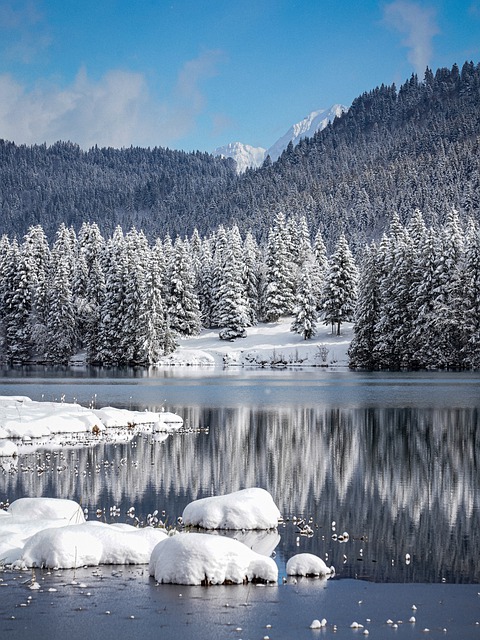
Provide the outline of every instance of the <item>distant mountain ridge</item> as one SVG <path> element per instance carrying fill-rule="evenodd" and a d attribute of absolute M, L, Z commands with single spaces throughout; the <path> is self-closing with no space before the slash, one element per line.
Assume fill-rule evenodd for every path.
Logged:
<path fill-rule="evenodd" d="M 324 129 L 328 124 L 348 110 L 344 105 L 336 104 L 329 108 L 313 111 L 299 122 L 291 126 L 287 132 L 266 150 L 261 147 L 255 147 L 239 142 L 230 143 L 214 150 L 214 155 L 233 159 L 236 163 L 237 172 L 242 173 L 248 168 L 259 168 L 268 155 L 273 162 L 279 158 L 290 142 L 295 146 L 301 139 L 313 136 L 316 132 Z"/>

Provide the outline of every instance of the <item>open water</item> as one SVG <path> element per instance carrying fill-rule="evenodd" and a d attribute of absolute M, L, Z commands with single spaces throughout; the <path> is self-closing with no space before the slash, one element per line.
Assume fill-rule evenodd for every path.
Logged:
<path fill-rule="evenodd" d="M 182 629 L 181 637 L 312 637 L 311 619 L 325 617 L 337 626 L 337 637 L 351 637 L 350 622 L 359 617 L 371 632 L 391 633 L 387 618 L 398 621 L 397 637 L 414 637 L 428 627 L 455 638 L 480 637 L 480 429 L 480 375 L 468 373 L 358 373 L 329 370 L 269 371 L 193 369 L 187 368 L 145 371 L 5 369 L 0 380 L 0 395 L 26 395 L 36 400 L 76 401 L 84 405 L 174 411 L 184 418 L 185 430 L 162 439 L 140 433 L 127 442 L 103 442 L 82 446 L 67 442 L 57 447 L 49 443 L 23 448 L 14 468 L 4 461 L 0 476 L 0 500 L 29 496 L 49 496 L 76 499 L 88 512 L 88 518 L 132 523 L 126 512 L 132 506 L 141 522 L 156 510 L 167 525 L 175 523 L 190 500 L 256 486 L 268 489 L 286 520 L 277 533 L 255 543 L 273 548 L 280 575 L 278 587 L 182 588 L 156 585 L 143 568 L 126 568 L 112 577 L 110 567 L 95 575 L 86 569 L 91 596 L 67 586 L 71 575 L 44 575 L 43 580 L 64 586 L 61 598 L 40 609 L 47 628 L 65 606 L 78 623 L 78 606 L 90 626 L 93 613 L 123 609 L 105 630 L 126 619 L 142 628 L 142 634 L 158 625 L 164 630 L 158 637 L 178 637 L 170 629 Z M 334 580 L 283 582 L 287 558 L 304 550 L 319 555 L 336 568 Z M 0 625 L 15 635 L 21 626 L 8 618 L 21 590 L 21 576 L 3 577 L 11 586 L 0 590 Z M 412 613 L 409 609 L 416 600 L 424 604 L 424 620 L 406 624 Z M 33 621 L 31 606 L 17 609 L 27 629 Z M 305 535 L 304 522 L 314 532 Z M 115 634 L 127 631 L 121 624 Z M 106 624 L 102 616 L 95 624 Z"/>

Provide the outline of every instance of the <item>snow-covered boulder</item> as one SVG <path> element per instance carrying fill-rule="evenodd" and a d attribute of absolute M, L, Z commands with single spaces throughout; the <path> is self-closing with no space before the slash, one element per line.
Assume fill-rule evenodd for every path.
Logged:
<path fill-rule="evenodd" d="M 100 564 L 145 564 L 149 562 L 152 551 L 158 543 L 166 538 L 167 534 L 162 529 L 146 528 L 138 529 L 130 525 L 110 525 L 98 522 L 86 522 L 81 524 L 52 529 L 45 529 L 35 534 L 26 542 L 19 564 L 27 567 L 72 568 L 83 566 L 96 566 Z"/>
<path fill-rule="evenodd" d="M 249 529 L 270 529 L 276 527 L 281 515 L 271 496 L 266 490 L 259 488 L 249 488 L 221 496 L 208 497 L 194 501 L 185 508 L 182 516 L 185 526 L 194 526 L 206 529 L 232 529 L 236 530 Z"/>
<path fill-rule="evenodd" d="M 278 578 L 278 569 L 273 559 L 256 553 L 240 542 L 230 538 L 202 533 L 187 533 L 174 535 L 159 543 L 152 552 L 149 567 L 150 575 L 155 577 L 157 583 L 168 583 L 190 585 L 240 584 L 247 581 L 276 582 Z"/>
<path fill-rule="evenodd" d="M 85 522 L 85 518 L 82 509 L 78 503 L 72 500 L 65 499 L 40 497 L 36 498 L 26 498 L 18 499 L 11 503 L 8 509 L 8 513 L 16 519 L 25 519 L 30 521 L 54 519 L 63 519 L 69 524 L 77 524 Z"/>
<path fill-rule="evenodd" d="M 294 576 L 307 576 L 324 577 L 333 575 L 335 572 L 334 566 L 328 567 L 321 557 L 308 553 L 301 553 L 295 555 L 288 560 L 286 567 L 287 575 Z"/>

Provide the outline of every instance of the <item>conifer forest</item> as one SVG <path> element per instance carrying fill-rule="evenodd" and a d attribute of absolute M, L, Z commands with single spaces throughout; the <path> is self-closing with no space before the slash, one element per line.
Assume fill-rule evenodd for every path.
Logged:
<path fill-rule="evenodd" d="M 70 142 L 28 146 L 0 140 L 0 356 L 7 363 L 67 363 L 75 353 L 84 352 L 88 363 L 107 366 L 150 365 L 177 348 L 178 337 L 198 335 L 202 328 L 217 328 L 221 339 L 240 339 L 251 325 L 292 316 L 291 330 L 309 340 L 323 323 L 339 334 L 345 321 L 355 323 L 350 352 L 350 367 L 370 369 L 480 369 L 480 66 L 467 61 L 461 68 L 427 70 L 422 81 L 413 76 L 399 88 L 383 85 L 358 97 L 346 113 L 313 137 L 289 146 L 278 160 L 238 176 L 232 160 L 165 149 L 81 149 Z"/>

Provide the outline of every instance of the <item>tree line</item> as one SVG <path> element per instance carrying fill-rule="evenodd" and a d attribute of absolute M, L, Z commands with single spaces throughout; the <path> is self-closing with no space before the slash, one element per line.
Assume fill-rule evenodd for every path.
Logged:
<path fill-rule="evenodd" d="M 149 242 L 145 234 L 133 228 L 126 233 L 118 226 L 110 237 L 104 238 L 96 223 L 83 223 L 78 234 L 64 224 L 59 227 L 51 247 L 42 226 L 30 227 L 21 243 L 4 235 L 0 240 L 0 340 L 3 359 L 9 363 L 35 361 L 66 364 L 76 352 L 85 351 L 87 363 L 102 365 L 149 365 L 175 350 L 178 338 L 197 335 L 202 327 L 218 328 L 220 338 L 232 340 L 245 335 L 246 328 L 261 320 L 273 322 L 284 316 L 293 315 L 292 329 L 307 339 L 314 335 L 320 309 L 324 318 L 339 330 L 342 322 L 351 319 L 355 305 L 357 271 L 354 259 L 343 235 L 329 259 L 321 233 L 317 233 L 312 244 L 305 217 L 287 219 L 278 213 L 264 246 L 260 246 L 249 231 L 243 238 L 237 226 L 219 228 L 203 239 L 196 229 L 190 237 L 171 239 L 169 235 Z"/>
<path fill-rule="evenodd" d="M 404 226 L 397 215 L 380 241 L 368 244 L 354 257 L 343 232 L 329 254 L 320 230 L 313 235 L 304 216 L 290 218 L 278 213 L 262 246 L 249 231 L 243 237 L 237 226 L 221 226 L 204 238 L 195 230 L 191 236 L 173 240 L 168 234 L 149 243 L 144 233 L 133 228 L 126 233 L 118 226 L 110 237 L 104 239 L 96 223 L 83 223 L 78 234 L 62 223 L 50 247 L 41 225 L 30 228 L 21 243 L 4 235 L 0 240 L 0 342 L 2 359 L 10 363 L 36 361 L 65 364 L 81 350 L 90 364 L 112 366 L 151 365 L 177 348 L 179 338 L 198 335 L 202 328 L 218 328 L 220 339 L 235 340 L 259 322 L 275 322 L 284 317 L 291 317 L 291 330 L 308 340 L 316 334 L 319 322 L 330 325 L 333 333 L 340 333 L 343 322 L 354 321 L 354 334 L 349 352 L 351 368 L 376 369 L 480 368 L 480 230 L 473 218 L 462 226 L 457 210 L 451 208 L 442 225 L 428 226 L 418 208 Z"/>

